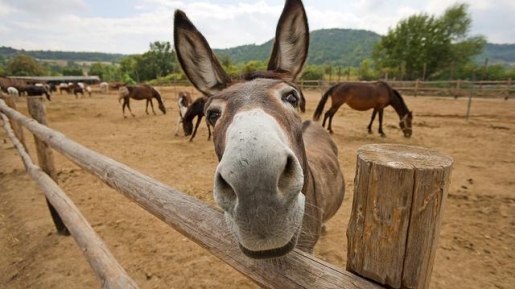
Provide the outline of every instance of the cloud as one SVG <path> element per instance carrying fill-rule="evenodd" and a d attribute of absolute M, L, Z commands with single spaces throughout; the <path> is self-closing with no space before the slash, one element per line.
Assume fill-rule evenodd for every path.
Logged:
<path fill-rule="evenodd" d="M 149 50 L 149 43 L 156 41 L 173 41 L 173 13 L 175 9 L 182 9 L 204 35 L 213 48 L 225 48 L 248 44 L 261 44 L 273 38 L 276 24 L 283 7 L 283 1 L 262 0 L 256 1 L 224 0 L 216 1 L 120 0 L 112 0 L 107 3 L 101 0 L 20 0 L 12 1 L 0 0 L 0 14 L 2 21 L 0 28 L 0 36 L 3 45 L 29 50 L 38 49 L 55 49 L 71 51 L 94 51 L 118 53 L 142 53 Z M 440 15 L 452 4 L 447 0 L 414 0 L 410 1 L 390 0 L 362 0 L 351 2 L 340 2 L 332 0 L 304 0 L 311 30 L 326 28 L 346 28 L 370 30 L 383 35 L 387 33 L 388 28 L 394 28 L 400 20 L 422 12 L 434 15 Z M 471 35 L 481 34 L 487 37 L 488 41 L 500 43 L 515 42 L 515 30 L 509 27 L 515 27 L 515 0 L 496 0 L 495 5 L 489 0 L 466 0 L 473 20 Z"/>

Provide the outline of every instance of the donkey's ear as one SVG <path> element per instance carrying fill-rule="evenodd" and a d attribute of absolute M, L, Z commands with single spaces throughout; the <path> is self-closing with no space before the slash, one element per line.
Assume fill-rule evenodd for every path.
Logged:
<path fill-rule="evenodd" d="M 214 54 L 206 40 L 191 22 L 183 11 L 176 10 L 174 18 L 174 43 L 177 56 L 183 70 L 188 78 L 198 90 L 207 96 L 209 96 L 225 88 L 230 85 L 231 81 L 229 77 L 225 72 Z"/>
<path fill-rule="evenodd" d="M 280 73 L 287 73 L 293 82 L 301 71 L 307 58 L 309 45 L 309 30 L 306 13 L 301 0 L 286 0 L 285 6 L 277 26 L 275 40 L 270 59 L 268 65 L 268 69 Z"/>

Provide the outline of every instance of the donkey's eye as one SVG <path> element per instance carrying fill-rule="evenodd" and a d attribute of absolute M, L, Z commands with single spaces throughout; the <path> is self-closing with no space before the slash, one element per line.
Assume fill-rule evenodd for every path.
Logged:
<path fill-rule="evenodd" d="M 299 102 L 299 98 L 297 93 L 294 91 L 292 91 L 287 93 L 282 96 L 282 100 L 291 104 L 293 107 L 297 107 Z"/>
<path fill-rule="evenodd" d="M 214 110 L 210 111 L 208 111 L 206 116 L 209 123 L 213 126 L 215 125 L 216 121 L 220 118 L 221 114 L 220 111 Z"/>

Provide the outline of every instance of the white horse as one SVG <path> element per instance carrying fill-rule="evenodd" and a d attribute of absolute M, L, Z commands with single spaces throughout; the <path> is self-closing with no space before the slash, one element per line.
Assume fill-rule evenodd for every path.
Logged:
<path fill-rule="evenodd" d="M 266 72 L 251 75 L 243 82 L 233 83 L 219 62 L 205 39 L 182 11 L 175 11 L 174 30 L 174 42 L 177 56 L 185 74 L 198 90 L 209 97 L 203 111 L 209 124 L 214 127 L 213 139 L 215 152 L 219 161 L 214 177 L 213 198 L 225 212 L 226 222 L 243 253 L 250 258 L 277 258 L 289 253 L 295 247 L 311 254 L 320 236 L 325 222 L 336 214 L 343 200 L 345 188 L 344 179 L 338 161 L 338 148 L 324 128 L 316 122 L 302 121 L 296 110 L 302 105 L 302 91 L 293 83 L 301 72 L 307 57 L 309 42 L 309 32 L 305 10 L 300 0 L 287 0 L 276 30 L 276 38 Z"/>
<path fill-rule="evenodd" d="M 19 91 L 14 87 L 8 87 L 7 90 L 7 92 L 10 96 L 17 97 L 19 96 Z"/>
<path fill-rule="evenodd" d="M 100 92 L 104 94 L 107 94 L 109 89 L 108 87 L 108 83 L 106 82 L 101 82 L 99 86 Z"/>

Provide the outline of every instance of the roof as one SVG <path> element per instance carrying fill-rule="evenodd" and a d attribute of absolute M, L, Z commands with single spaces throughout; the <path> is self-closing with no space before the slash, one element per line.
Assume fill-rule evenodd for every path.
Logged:
<path fill-rule="evenodd" d="M 9 76 L 6 78 L 15 79 L 20 79 L 30 81 L 51 82 L 68 82 L 79 81 L 100 82 L 100 78 L 97 76 L 85 76 L 79 75 L 81 76 Z"/>

